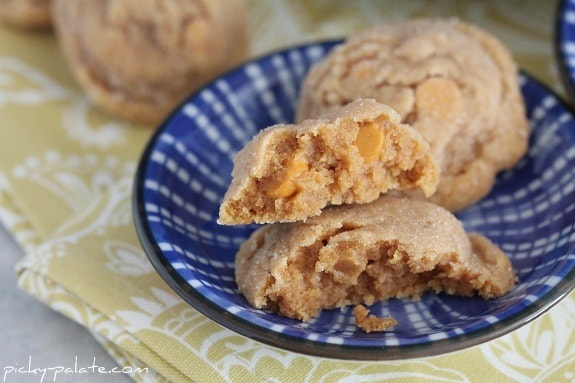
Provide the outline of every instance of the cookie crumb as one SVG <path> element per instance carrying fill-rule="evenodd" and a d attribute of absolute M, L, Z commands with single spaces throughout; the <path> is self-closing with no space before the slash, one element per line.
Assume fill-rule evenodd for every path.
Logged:
<path fill-rule="evenodd" d="M 368 333 L 373 332 L 378 332 L 385 331 L 391 327 L 397 325 L 397 321 L 393 317 L 381 318 L 374 315 L 370 315 L 370 313 L 368 309 L 362 305 L 355 305 L 353 313 L 354 311 L 355 322 L 358 327 L 364 331 Z"/>

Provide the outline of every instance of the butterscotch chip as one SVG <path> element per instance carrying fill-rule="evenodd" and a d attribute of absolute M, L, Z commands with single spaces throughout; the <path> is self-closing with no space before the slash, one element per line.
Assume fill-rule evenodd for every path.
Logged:
<path fill-rule="evenodd" d="M 356 305 L 353 311 L 356 325 L 364 331 L 368 333 L 373 332 L 377 332 L 384 331 L 396 325 L 397 321 L 392 317 L 383 318 L 375 316 L 370 314 L 369 310 L 362 305 Z"/>
<path fill-rule="evenodd" d="M 433 77 L 424 81 L 417 86 L 415 92 L 415 103 L 418 110 L 422 113 L 427 114 L 436 121 L 445 121 L 451 118 L 456 118 L 461 108 L 461 93 L 458 86 L 451 80 L 439 77 Z"/>
<path fill-rule="evenodd" d="M 358 133 L 355 139 L 351 144 L 357 148 L 360 155 L 366 162 L 372 162 L 378 159 L 384 144 L 384 134 L 378 124 L 372 123 L 366 123 L 361 125 Z"/>
<path fill-rule="evenodd" d="M 290 197 L 299 191 L 299 178 L 309 171 L 309 165 L 305 160 L 300 158 L 296 159 L 288 156 L 282 164 L 284 170 L 279 174 L 278 178 L 269 178 L 263 181 L 262 187 L 265 194 L 272 198 L 278 199 L 281 198 L 286 198 Z"/>
<path fill-rule="evenodd" d="M 250 304 L 257 308 L 274 310 L 285 316 L 308 321 L 322 310 L 350 305 L 368 304 L 393 297 L 408 297 L 417 298 L 426 290 L 464 296 L 478 295 L 486 299 L 502 296 L 512 289 L 515 283 L 515 275 L 509 260 L 499 248 L 486 238 L 477 234 L 467 234 L 455 216 L 442 207 L 425 201 L 383 196 L 369 204 L 326 207 L 320 216 L 311 218 L 304 222 L 269 224 L 258 229 L 242 245 L 237 254 L 235 275 L 239 290 L 244 294 Z"/>
<path fill-rule="evenodd" d="M 321 118 L 304 121 L 297 125 L 281 124 L 265 129 L 255 136 L 235 157 L 231 184 L 220 207 L 219 224 L 236 224 L 278 222 L 290 222 L 318 215 L 325 206 L 355 203 L 365 203 L 375 200 L 384 191 L 402 189 L 421 189 L 425 195 L 432 195 L 438 182 L 439 171 L 429 152 L 429 146 L 416 131 L 399 121 L 399 116 L 389 107 L 371 100 L 358 100 Z"/>
<path fill-rule="evenodd" d="M 49 29 L 51 26 L 50 0 L 0 0 L 0 21 L 16 27 L 28 29 Z"/>
<path fill-rule="evenodd" d="M 409 123 L 429 142 L 433 155 L 441 169 L 441 178 L 437 192 L 429 199 L 453 211 L 458 211 L 478 201 L 490 191 L 498 172 L 512 167 L 527 150 L 529 131 L 519 85 L 517 66 L 510 53 L 499 40 L 485 31 L 457 20 L 437 20 L 417 19 L 373 28 L 352 36 L 311 69 L 304 80 L 297 112 L 297 121 L 319 116 L 359 98 L 372 98 L 395 109 L 402 118 L 402 122 Z M 419 192 L 414 197 L 422 197 Z"/>
<path fill-rule="evenodd" d="M 136 0 L 109 1 L 103 0 L 77 1 L 71 0 L 53 0 L 53 22 L 62 51 L 78 82 L 96 104 L 108 112 L 131 120 L 153 124 L 159 123 L 189 94 L 222 72 L 241 62 L 246 57 L 248 48 L 247 7 L 243 0 L 168 0 L 164 1 Z"/>

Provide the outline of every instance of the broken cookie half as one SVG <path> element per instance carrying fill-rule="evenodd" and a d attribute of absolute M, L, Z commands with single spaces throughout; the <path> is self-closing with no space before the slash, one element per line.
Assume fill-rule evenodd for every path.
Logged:
<path fill-rule="evenodd" d="M 400 123 L 400 116 L 391 108 L 372 100 L 365 99 L 356 101 L 318 119 L 309 119 L 296 125 L 280 124 L 265 129 L 255 136 L 235 157 L 231 184 L 220 207 L 218 223 L 227 225 L 255 223 L 292 222 L 319 215 L 325 206 L 371 202 L 388 190 L 421 189 L 426 196 L 434 194 L 439 180 L 439 169 L 430 152 L 428 143 L 411 127 Z"/>
<path fill-rule="evenodd" d="M 418 297 L 427 290 L 462 296 L 478 295 L 486 299 L 502 296 L 513 288 L 516 278 L 510 261 L 498 247 L 486 238 L 477 234 L 467 234 L 459 220 L 443 207 L 422 201 L 383 196 L 368 204 L 326 207 L 320 216 L 311 218 L 304 222 L 270 224 L 257 229 L 240 248 L 236 257 L 236 280 L 240 291 L 255 308 L 274 310 L 285 316 L 306 321 L 318 315 L 321 310 L 351 305 L 368 304 L 394 297 Z"/>

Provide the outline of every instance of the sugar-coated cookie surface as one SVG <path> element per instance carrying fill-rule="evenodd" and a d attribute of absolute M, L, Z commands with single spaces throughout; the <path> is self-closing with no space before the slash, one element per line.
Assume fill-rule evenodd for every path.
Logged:
<path fill-rule="evenodd" d="M 274 310 L 285 316 L 306 320 L 318 315 L 319 310 L 340 307 L 346 305 L 368 304 L 393 297 L 417 297 L 426 290 L 466 296 L 477 294 L 486 299 L 502 296 L 513 288 L 516 278 L 510 262 L 503 252 L 485 237 L 475 234 L 467 234 L 455 216 L 440 206 L 424 201 L 384 196 L 369 204 L 334 206 L 325 209 L 320 216 L 311 218 L 304 222 L 270 224 L 257 229 L 240 248 L 236 257 L 236 279 L 239 289 L 254 307 Z"/>
<path fill-rule="evenodd" d="M 446 20 L 415 19 L 381 26 L 358 33 L 336 48 L 321 62 L 315 65 L 305 77 L 297 110 L 297 121 L 312 118 L 359 98 L 371 98 L 389 105 L 397 111 L 405 122 L 416 128 L 429 143 L 434 156 L 441 168 L 441 179 L 437 192 L 429 199 L 453 211 L 458 211 L 476 202 L 491 190 L 496 174 L 501 170 L 511 168 L 526 151 L 529 131 L 518 81 L 518 69 L 509 51 L 496 38 L 485 31 L 454 19 Z"/>
<path fill-rule="evenodd" d="M 322 209 L 329 204 L 333 205 L 370 202 L 378 198 L 380 194 L 389 190 L 420 188 L 425 195 L 431 195 L 435 190 L 438 182 L 439 170 L 429 151 L 429 146 L 413 128 L 400 123 L 398 114 L 387 106 L 371 100 L 358 100 L 320 118 L 307 120 L 296 125 L 282 124 L 267 128 L 256 135 L 235 157 L 231 184 L 220 207 L 219 224 L 236 224 L 296 221 L 319 215 Z"/>
<path fill-rule="evenodd" d="M 189 94 L 216 76 L 245 59 L 248 47 L 247 6 L 243 0 L 125 0 L 117 1 L 95 0 L 85 1 L 53 0 L 52 14 L 54 26 L 63 53 L 78 82 L 98 106 L 115 115 L 139 122 L 158 124 Z"/>

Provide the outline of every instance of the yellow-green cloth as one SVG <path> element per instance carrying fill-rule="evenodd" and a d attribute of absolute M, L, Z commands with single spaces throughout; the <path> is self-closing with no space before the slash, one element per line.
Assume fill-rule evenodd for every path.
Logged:
<path fill-rule="evenodd" d="M 148 369 L 133 376 L 136 381 L 212 382 L 318 382 L 381 381 L 410 382 L 416 380 L 451 382 L 482 382 L 573 381 L 575 377 L 575 294 L 571 294 L 546 314 L 514 332 L 492 341 L 453 353 L 425 358 L 387 362 L 342 361 L 305 356 L 265 346 L 220 326 L 200 314 L 178 297 L 161 279 L 148 261 L 135 234 L 131 213 L 132 182 L 139 157 L 154 127 L 129 124 L 104 113 L 92 104 L 76 83 L 61 56 L 53 34 L 27 32 L 0 26 L 0 218 L 26 252 L 17 269 L 20 287 L 55 310 L 87 327 L 120 365 Z M 327 1 L 286 0 L 262 1 L 250 0 L 251 55 L 256 56 L 271 50 L 306 41 L 343 36 L 372 25 L 419 16 L 448 17 L 456 16 L 479 25 L 499 37 L 512 51 L 520 66 L 560 92 L 553 47 L 555 1 Z"/>

